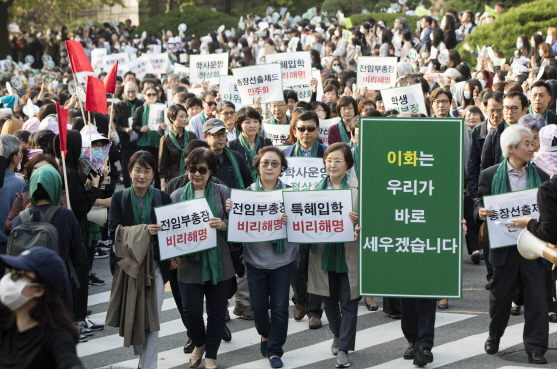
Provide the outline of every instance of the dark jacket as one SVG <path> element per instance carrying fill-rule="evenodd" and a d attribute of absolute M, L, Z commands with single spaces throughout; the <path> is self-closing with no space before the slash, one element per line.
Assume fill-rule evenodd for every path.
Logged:
<path fill-rule="evenodd" d="M 550 111 L 548 111 L 547 125 L 548 124 L 557 124 L 557 114 L 554 113 Z"/>
<path fill-rule="evenodd" d="M 334 124 L 330 126 L 328 133 L 328 144 L 329 146 L 335 143 L 339 142 L 343 142 L 340 133 L 340 129 L 344 129 L 347 134 L 348 138 L 352 139 L 351 138 L 351 131 L 347 130 L 343 122 L 342 121 L 337 124 Z M 342 124 L 342 128 L 338 126 Z"/>
<path fill-rule="evenodd" d="M 227 187 L 231 188 L 238 188 L 237 186 L 231 161 L 230 160 L 227 155 L 223 153 L 222 157 L 223 159 L 222 165 L 220 163 L 216 172 L 213 176 L 217 178 L 224 183 Z M 241 176 L 243 181 L 244 187 L 250 186 L 254 181 L 252 177 L 251 173 L 244 160 L 241 154 L 233 150 L 231 150 L 236 159 Z"/>
<path fill-rule="evenodd" d="M 129 118 L 132 118 L 131 108 L 126 99 L 116 104 L 119 110 L 120 114 L 120 129 L 118 133 L 120 138 L 120 144 L 122 149 L 127 149 L 130 145 L 130 135 L 126 132 L 127 128 L 131 128 L 131 125 L 129 125 Z M 142 100 L 136 99 L 136 110 L 145 103 Z M 132 144 L 133 148 L 138 143 L 135 140 Z"/>
<path fill-rule="evenodd" d="M 235 151 L 239 153 L 243 159 L 244 162 L 247 166 L 248 160 L 248 154 L 245 150 L 241 144 L 239 139 L 238 138 L 228 142 L 227 145 L 232 151 Z M 260 141 L 259 146 L 257 149 L 258 152 L 262 147 L 267 146 L 273 146 L 271 140 L 267 138 L 262 139 L 262 137 L 260 137 Z"/>
<path fill-rule="evenodd" d="M 477 125 L 472 131 L 470 143 L 470 150 L 469 159 L 467 164 L 468 188 L 472 198 L 473 199 L 477 197 L 478 187 L 478 182 L 480 174 L 481 164 L 481 157 L 485 140 L 488 133 L 488 125 L 491 125 L 487 120 Z"/>
<path fill-rule="evenodd" d="M 557 175 L 555 175 L 548 181 L 541 184 L 538 190 L 537 201 L 540 214 L 540 221 L 532 220 L 530 221 L 527 228 L 533 235 L 545 241 L 556 245 L 557 243 Z"/>
<path fill-rule="evenodd" d="M 501 162 L 502 152 L 500 144 L 500 137 L 503 132 L 505 127 L 505 123 L 503 122 L 497 126 L 495 130 L 490 130 L 485 139 L 482 151 L 481 162 L 481 167 L 480 172 L 492 166 Z"/>
<path fill-rule="evenodd" d="M 478 197 L 474 203 L 474 218 L 477 224 L 481 225 L 484 221 L 479 218 L 479 210 L 484 207 L 483 197 L 486 196 L 491 195 L 492 191 L 492 184 L 494 175 L 498 168 L 499 164 L 497 164 L 481 172 L 480 177 L 478 191 Z M 490 254 L 489 258 L 492 265 L 496 267 L 501 267 L 504 265 L 507 258 L 508 251 L 510 247 L 501 247 L 502 248 L 490 249 Z M 549 180 L 549 176 L 541 169 L 536 166 L 530 166 L 529 169 L 533 167 L 536 169 L 542 184 Z M 510 181 L 509 183 L 508 174 L 506 178 L 507 186 L 507 192 L 511 192 Z M 517 246 L 510 246 L 515 247 Z"/>
<path fill-rule="evenodd" d="M 180 171 L 181 151 L 174 144 L 169 134 L 167 134 L 162 137 L 161 138 L 159 146 L 159 157 L 158 161 L 160 178 L 164 178 L 168 181 L 180 175 Z M 189 142 L 197 138 L 195 133 L 184 130 L 184 134 L 189 134 Z M 179 145 L 184 145 L 184 135 L 181 136 L 176 136 L 176 139 Z"/>

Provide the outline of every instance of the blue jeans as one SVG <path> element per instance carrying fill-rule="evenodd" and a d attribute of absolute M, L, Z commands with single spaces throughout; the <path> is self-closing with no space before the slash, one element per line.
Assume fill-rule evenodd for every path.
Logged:
<path fill-rule="evenodd" d="M 246 262 L 246 269 L 249 291 L 250 311 L 255 324 L 256 329 L 261 336 L 268 339 L 267 357 L 277 356 L 282 358 L 283 352 L 283 346 L 286 341 L 288 326 L 289 313 L 288 309 L 289 305 L 289 297 L 290 281 L 292 273 L 293 263 L 288 264 L 276 269 L 260 269 Z M 268 312 L 269 308 L 271 311 L 271 318 Z"/>

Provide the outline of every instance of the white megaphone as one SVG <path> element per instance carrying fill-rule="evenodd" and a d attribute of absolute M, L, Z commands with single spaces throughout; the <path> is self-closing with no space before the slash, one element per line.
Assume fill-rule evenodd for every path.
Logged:
<path fill-rule="evenodd" d="M 530 232 L 526 229 L 524 229 L 519 236 L 517 243 L 517 246 L 520 254 L 525 258 L 531 260 L 542 257 L 556 265 L 557 259 L 557 249 L 550 247 L 548 243 L 536 237 Z"/>
<path fill-rule="evenodd" d="M 108 213 L 107 208 L 103 207 L 95 206 L 96 207 L 92 207 L 90 211 L 87 215 L 87 220 L 96 224 L 100 227 L 102 228 L 105 224 L 107 220 L 107 215 Z"/>

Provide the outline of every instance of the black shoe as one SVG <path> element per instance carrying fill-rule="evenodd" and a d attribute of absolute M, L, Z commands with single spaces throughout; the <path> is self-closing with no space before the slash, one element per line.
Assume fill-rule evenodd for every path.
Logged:
<path fill-rule="evenodd" d="M 373 305 L 368 304 L 367 300 L 364 296 L 364 301 L 367 309 L 370 311 L 376 311 L 378 310 L 378 306 L 377 304 Z"/>
<path fill-rule="evenodd" d="M 226 342 L 230 342 L 232 338 L 232 334 L 229 328 L 225 325 L 222 339 L 223 340 Z"/>
<path fill-rule="evenodd" d="M 396 313 L 392 314 L 389 316 L 393 319 L 397 320 L 401 319 L 401 314 L 399 313 Z"/>
<path fill-rule="evenodd" d="M 474 251 L 471 256 L 471 261 L 475 264 L 479 264 L 481 259 L 481 256 L 479 251 L 477 250 L 478 251 Z"/>
<path fill-rule="evenodd" d="M 230 321 L 230 317 L 228 309 L 226 309 L 225 312 L 225 321 Z"/>
<path fill-rule="evenodd" d="M 263 341 L 261 338 L 260 349 L 262 356 L 267 357 L 267 355 L 268 341 Z"/>
<path fill-rule="evenodd" d="M 493 280 L 491 278 L 485 286 L 485 289 L 488 290 L 490 290 L 490 287 Z"/>
<path fill-rule="evenodd" d="M 521 307 L 519 306 L 513 306 L 512 308 L 511 306 L 511 310 L 510 314 L 513 316 L 518 316 L 520 315 Z"/>
<path fill-rule="evenodd" d="M 557 323 L 557 314 L 553 313 L 552 312 L 549 316 L 549 322 L 552 323 Z"/>
<path fill-rule="evenodd" d="M 95 273 L 91 273 L 90 277 L 89 278 L 89 285 L 94 286 L 100 286 L 105 285 L 106 282 L 98 278 Z"/>
<path fill-rule="evenodd" d="M 433 355 L 428 347 L 422 347 L 424 346 L 417 348 L 416 347 L 415 352 L 413 364 L 420 367 L 423 367 L 429 363 L 433 362 Z"/>
<path fill-rule="evenodd" d="M 499 350 L 500 338 L 493 338 L 489 336 L 485 343 L 484 348 L 486 353 L 490 355 L 495 355 Z"/>
<path fill-rule="evenodd" d="M 191 338 L 189 337 L 188 336 L 188 340 L 183 349 L 183 352 L 187 354 L 190 353 L 192 353 L 195 347 L 195 346 Z"/>
<path fill-rule="evenodd" d="M 92 311 L 90 310 L 86 310 L 86 316 L 88 316 L 92 314 Z"/>
<path fill-rule="evenodd" d="M 108 256 L 101 248 L 97 248 L 94 257 L 96 259 L 107 258 Z"/>
<path fill-rule="evenodd" d="M 405 360 L 409 360 L 414 359 L 415 354 L 415 350 L 414 343 L 412 342 L 410 342 L 408 347 L 403 356 L 403 357 Z"/>
<path fill-rule="evenodd" d="M 443 310 L 447 310 L 449 306 L 448 301 L 447 299 L 447 303 L 443 304 L 442 304 L 438 302 L 438 309 Z"/>
<path fill-rule="evenodd" d="M 538 353 L 532 353 L 532 354 L 527 352 L 528 356 L 528 362 L 534 364 L 546 364 L 548 363 L 544 356 L 542 354 Z"/>

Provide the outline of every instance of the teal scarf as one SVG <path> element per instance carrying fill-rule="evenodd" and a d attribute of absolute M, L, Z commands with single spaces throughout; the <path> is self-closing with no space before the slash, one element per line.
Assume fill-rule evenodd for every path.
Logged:
<path fill-rule="evenodd" d="M 134 217 L 135 223 L 136 225 L 143 224 L 149 224 L 150 222 L 152 206 L 153 190 L 151 186 L 149 186 L 145 197 L 143 206 L 142 213 L 139 212 L 139 207 L 136 193 L 132 184 L 130 191 L 130 195 Z"/>
<path fill-rule="evenodd" d="M 231 163 L 234 173 L 234 175 L 236 183 L 236 188 L 241 189 L 245 189 L 245 187 L 239 168 L 236 158 L 231 150 L 226 146 L 224 148 L 224 152 L 227 156 Z"/>
<path fill-rule="evenodd" d="M 221 248 L 219 235 L 217 233 L 217 247 L 197 252 L 192 254 L 186 255 L 185 258 L 190 260 L 199 261 L 201 256 L 202 261 L 202 280 L 205 282 L 210 281 L 214 285 L 221 281 L 222 277 Z M 214 198 L 211 189 L 212 184 L 208 180 L 205 191 L 204 196 L 208 203 L 212 213 L 213 217 L 218 217 L 218 213 L 216 207 Z M 190 180 L 184 187 L 181 194 L 180 201 L 190 200 L 195 198 L 193 186 L 192 182 Z"/>
<path fill-rule="evenodd" d="M 492 188 L 491 192 L 493 195 L 507 193 L 507 159 L 503 159 L 499 165 L 497 169 L 493 178 L 492 184 Z M 532 164 L 528 162 L 527 184 L 527 188 L 530 189 L 539 187 L 541 185 L 541 181 L 537 172 L 536 167 Z"/>
<path fill-rule="evenodd" d="M 159 148 L 160 138 L 158 131 L 152 130 L 147 131 L 149 132 L 142 132 L 141 137 L 138 142 L 138 146 L 145 146 L 150 147 Z M 146 101 L 143 105 L 144 109 L 142 117 L 142 126 L 148 125 L 149 118 L 150 108 Z"/>
<path fill-rule="evenodd" d="M 273 252 L 275 253 L 282 254 L 285 252 L 284 241 L 283 239 L 280 239 L 272 242 L 273 246 Z M 260 184 L 260 178 L 257 178 L 255 182 L 256 190 L 259 191 L 264 191 L 264 190 Z M 279 178 L 278 180 L 277 187 L 283 189 L 281 188 L 286 188 L 285 187 L 281 180 Z"/>
<path fill-rule="evenodd" d="M 349 144 L 351 141 L 349 137 L 348 136 L 346 128 L 344 124 L 341 119 L 341 121 L 339 121 L 338 126 L 339 131 L 342 142 Z"/>
<path fill-rule="evenodd" d="M 330 243 L 332 244 L 325 245 L 322 258 L 321 270 L 328 271 L 332 271 L 338 273 L 348 273 L 348 268 L 346 263 L 344 243 Z M 317 184 L 315 190 L 326 190 L 329 176 L 327 176 Z M 348 176 L 346 173 L 343 180 L 340 189 L 348 189 Z M 311 244 L 311 253 L 315 253 L 315 244 Z"/>
<path fill-rule="evenodd" d="M 541 114 L 546 121 L 547 121 L 548 115 L 548 109 L 546 108 L 545 112 L 542 114 Z M 536 114 L 533 110 L 532 105 L 530 105 L 529 110 L 529 114 L 533 114 L 532 115 Z"/>
<path fill-rule="evenodd" d="M 205 112 L 205 110 L 202 110 L 201 114 L 200 112 L 200 117 L 202 124 L 204 124 L 207 118 L 207 116 Z"/>
<path fill-rule="evenodd" d="M 360 151 L 359 144 L 354 143 L 356 144 L 353 145 L 353 152 L 354 166 L 358 180 L 360 177 L 360 165 L 359 161 L 360 157 Z"/>
<path fill-rule="evenodd" d="M 299 157 L 303 157 L 304 155 L 302 151 L 302 149 L 300 145 L 300 141 L 298 139 L 295 144 L 295 156 Z M 311 149 L 311 157 L 316 158 L 317 158 L 317 156 L 318 148 L 319 144 L 317 139 Z"/>
<path fill-rule="evenodd" d="M 180 175 L 186 174 L 185 173 L 185 160 L 184 156 L 185 146 L 188 144 L 189 140 L 189 132 L 184 129 L 184 142 L 183 146 L 180 146 L 174 134 L 172 129 L 169 130 L 169 135 L 173 143 L 177 149 L 181 152 L 180 165 Z"/>
<path fill-rule="evenodd" d="M 249 169 L 250 169 L 252 176 L 253 179 L 257 178 L 258 175 L 256 170 L 253 167 L 253 161 L 256 156 L 257 156 L 257 152 L 259 148 L 260 142 L 260 137 L 257 133 L 254 144 L 255 148 L 254 150 L 251 150 L 250 145 L 243 134 L 241 134 L 238 138 L 248 157 L 247 160 L 247 164 Z"/>
<path fill-rule="evenodd" d="M 277 122 L 274 116 L 271 116 L 271 119 L 269 120 L 269 124 L 282 124 L 278 122 Z M 286 115 L 287 123 L 284 124 L 290 124 L 290 118 L 287 116 Z"/>

